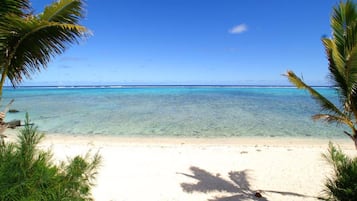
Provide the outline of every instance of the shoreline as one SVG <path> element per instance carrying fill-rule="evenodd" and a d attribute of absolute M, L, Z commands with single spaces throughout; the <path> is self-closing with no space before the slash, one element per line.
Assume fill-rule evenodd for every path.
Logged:
<path fill-rule="evenodd" d="M 152 136 L 149 137 L 145 136 L 127 136 L 93 135 L 88 136 L 84 135 L 52 133 L 43 133 L 46 135 L 40 144 L 61 144 L 74 145 L 107 146 L 135 145 L 140 146 L 144 145 L 157 146 L 181 146 L 186 145 L 219 146 L 228 146 L 251 147 L 293 147 L 322 148 L 327 149 L 329 142 L 339 146 L 343 149 L 350 150 L 354 150 L 355 148 L 353 142 L 348 138 L 331 138 L 309 137 L 292 137 L 288 136 L 284 137 L 262 137 L 258 136 L 228 137 L 180 137 L 172 136 L 174 137 Z M 18 131 L 15 129 L 8 129 L 5 133 L 7 136 L 6 140 L 14 141 Z"/>
<path fill-rule="evenodd" d="M 256 136 L 246 137 L 248 136 L 240 137 L 164 137 L 160 136 L 156 137 L 136 136 L 119 136 L 97 135 L 89 136 L 81 135 L 59 134 L 45 134 L 44 141 L 52 141 L 68 143 L 88 142 L 96 144 L 129 144 L 136 144 L 141 145 L 145 144 L 160 145 L 219 145 L 256 146 L 273 146 L 277 147 L 284 146 L 300 146 L 323 147 L 327 146 L 329 142 L 336 144 L 348 149 L 354 149 L 353 142 L 347 138 L 324 138 L 302 137 L 260 137 Z"/>
<path fill-rule="evenodd" d="M 126 136 L 104 135 L 88 135 L 78 134 L 56 133 L 47 133 L 43 132 L 45 136 L 42 143 L 50 143 L 57 142 L 55 143 L 78 144 L 87 143 L 95 145 L 111 144 L 113 145 L 128 144 L 135 145 L 133 144 L 141 145 L 145 144 L 158 145 L 210 145 L 225 145 L 229 146 L 233 145 L 242 146 L 261 146 L 284 147 L 293 147 L 295 146 L 302 147 L 306 146 L 311 147 L 327 147 L 328 143 L 331 142 L 340 146 L 346 149 L 355 149 L 352 141 L 348 137 L 333 138 L 311 137 L 295 137 L 290 136 L 278 137 L 256 136 L 226 137 L 199 137 L 155 136 Z M 17 129 L 7 129 L 4 134 L 7 136 L 6 140 L 14 141 L 17 135 L 18 131 Z"/>

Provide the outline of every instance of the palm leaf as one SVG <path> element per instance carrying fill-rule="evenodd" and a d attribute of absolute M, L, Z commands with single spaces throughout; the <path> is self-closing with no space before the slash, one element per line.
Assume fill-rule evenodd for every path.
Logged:
<path fill-rule="evenodd" d="M 22 16 L 25 14 L 27 14 L 23 12 L 30 9 L 30 2 L 27 0 L 0 0 L 0 19 L 5 16 L 9 14 L 17 15 L 18 16 Z"/>
<path fill-rule="evenodd" d="M 30 16 L 24 17 L 13 15 L 7 15 L 5 21 L 0 22 L 0 59 L 1 73 L 7 76 L 14 86 L 22 82 L 24 77 L 31 78 L 31 74 L 37 72 L 46 67 L 52 57 L 59 54 L 63 53 L 70 44 L 79 42 L 79 39 L 84 38 L 90 33 L 86 28 L 75 23 L 82 15 L 80 11 L 82 3 L 78 0 L 61 0 L 46 8 L 45 12 L 37 16 Z M 45 18 L 51 16 L 50 20 Z"/>
<path fill-rule="evenodd" d="M 348 61 L 347 62 L 347 66 L 351 69 L 350 72 L 351 79 L 355 81 L 352 83 L 351 94 L 350 100 L 351 98 L 351 107 L 352 111 L 357 112 L 357 46 L 354 46 L 350 52 Z"/>
<path fill-rule="evenodd" d="M 356 9 L 356 4 L 352 1 L 347 0 L 346 3 L 341 2 L 338 6 L 334 8 L 331 20 L 331 26 L 333 33 L 333 38 L 338 50 L 339 54 L 341 54 L 343 58 L 348 58 L 348 52 L 352 49 L 355 44 L 355 40 L 356 32 L 354 32 L 356 25 L 357 14 Z"/>
<path fill-rule="evenodd" d="M 334 86 L 338 88 L 338 92 L 340 101 L 343 106 L 347 99 L 348 101 L 348 96 L 349 92 L 344 73 L 344 68 L 338 68 L 338 65 L 336 65 L 335 60 L 332 55 L 333 49 L 336 49 L 336 47 L 331 39 L 323 39 L 322 41 L 325 47 L 326 54 L 329 62 L 329 69 L 330 73 L 329 75 L 330 79 Z"/>
<path fill-rule="evenodd" d="M 341 5 L 335 8 L 334 8 L 331 20 L 331 27 L 333 31 L 333 36 L 337 51 L 335 52 L 341 54 L 341 59 L 343 59 L 345 55 L 344 54 L 345 46 L 344 27 L 346 26 L 344 22 L 345 22 L 345 15 L 343 15 L 345 8 L 344 10 L 344 5 L 339 4 Z"/>
<path fill-rule="evenodd" d="M 343 123 L 351 127 L 353 127 L 353 121 L 352 123 L 349 119 L 342 116 L 341 118 L 341 116 L 337 116 L 329 114 L 316 114 L 315 116 L 314 114 L 312 118 L 315 120 L 323 120 L 327 122 L 328 123 L 339 123 L 337 124 Z"/>
<path fill-rule="evenodd" d="M 340 110 L 331 102 L 323 96 L 318 92 L 311 87 L 306 84 L 291 71 L 289 71 L 284 75 L 287 76 L 290 82 L 294 84 L 297 88 L 307 90 L 310 94 L 320 105 L 322 109 L 327 111 L 338 116 L 340 116 L 346 118 L 346 115 Z"/>
<path fill-rule="evenodd" d="M 78 42 L 79 38 L 83 37 L 87 30 L 85 27 L 79 25 L 58 23 L 56 22 L 41 21 L 35 18 L 29 19 L 25 21 L 19 18 L 13 17 L 13 23 L 7 28 L 9 29 L 7 38 L 9 42 L 9 59 L 7 76 L 13 85 L 19 84 L 22 81 L 23 77 L 30 78 L 32 74 L 41 70 L 41 68 L 45 68 L 48 63 L 53 56 L 63 53 L 69 44 Z M 15 29 L 16 34 L 13 33 Z"/>
<path fill-rule="evenodd" d="M 80 18 L 83 18 L 83 2 L 80 0 L 63 0 L 56 2 L 46 7 L 43 13 L 38 16 L 42 20 L 53 22 L 70 23 L 74 24 L 78 22 Z"/>
<path fill-rule="evenodd" d="M 331 20 L 331 25 L 333 32 L 333 39 L 323 39 L 323 42 L 329 62 L 330 77 L 334 84 L 334 85 L 338 87 L 339 98 L 341 103 L 347 112 L 357 112 L 356 102 L 357 104 L 356 81 L 357 76 L 356 53 L 357 24 L 357 14 L 354 2 L 348 1 L 345 3 L 341 2 L 338 7 L 334 8 Z"/>
<path fill-rule="evenodd" d="M 7 21 L 7 16 L 12 15 L 13 17 L 13 15 L 21 17 L 25 16 L 27 13 L 24 11 L 29 10 L 30 10 L 30 4 L 28 0 L 0 0 L 0 67 L 2 68 L 4 65 L 4 61 L 6 56 L 6 52 L 7 42 L 5 37 L 3 33 L 4 32 L 2 28 L 4 24 L 5 25 L 11 23 L 11 21 Z"/>

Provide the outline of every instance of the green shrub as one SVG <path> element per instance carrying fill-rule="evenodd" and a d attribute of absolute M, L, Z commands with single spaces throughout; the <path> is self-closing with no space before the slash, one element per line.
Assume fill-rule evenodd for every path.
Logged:
<path fill-rule="evenodd" d="M 342 152 L 340 148 L 336 148 L 331 142 L 328 149 L 328 153 L 323 156 L 333 167 L 333 174 L 332 178 L 328 178 L 325 184 L 326 189 L 324 191 L 325 195 L 324 200 L 335 201 L 357 201 L 357 158 L 351 158 L 347 156 Z"/>
<path fill-rule="evenodd" d="M 17 143 L 8 142 L 0 146 L 0 200 L 4 201 L 8 200 L 15 201 L 19 200 L 34 201 L 42 200 L 49 201 L 66 200 L 70 201 L 91 200 L 91 189 L 94 185 L 94 181 L 101 158 L 98 153 L 91 158 L 88 153 L 83 157 L 77 156 L 67 162 L 62 162 L 57 165 L 53 161 L 53 156 L 50 150 L 40 150 L 38 147 L 39 142 L 43 139 L 44 135 L 39 133 L 36 127 L 30 124 L 28 115 L 26 113 L 25 126 L 20 131 L 17 137 Z"/>

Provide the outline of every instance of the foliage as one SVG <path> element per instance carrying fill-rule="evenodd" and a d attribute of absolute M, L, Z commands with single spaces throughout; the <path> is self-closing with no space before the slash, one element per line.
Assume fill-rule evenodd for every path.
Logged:
<path fill-rule="evenodd" d="M 84 10 L 83 8 L 84 0 L 60 0 L 47 6 L 42 13 L 34 15 L 29 0 L 0 0 L 0 100 L 2 96 L 2 88 L 7 77 L 14 86 L 21 83 L 24 78 L 31 78 L 31 74 L 38 72 L 47 66 L 51 58 L 64 52 L 69 44 L 78 43 L 79 39 L 88 36 L 89 32 L 85 27 L 78 24 L 79 20 L 83 17 Z M 91 159 L 88 154 L 84 157 L 77 156 L 70 160 L 67 164 L 63 162 L 58 165 L 52 162 L 52 152 L 38 149 L 38 145 L 43 137 L 34 126 L 30 125 L 28 115 L 24 126 L 17 138 L 17 143 L 5 143 L 1 140 L 0 149 L 0 200 L 91 200 L 90 190 L 93 185 L 92 181 L 96 175 L 96 171 L 101 159 L 97 153 Z"/>
<path fill-rule="evenodd" d="M 7 14 L 12 13 L 13 15 L 22 16 L 26 13 L 28 13 L 30 6 L 30 4 L 28 0 L 0 0 L 0 6 L 1 4 L 0 11 L 0 19 L 3 20 L 4 20 L 4 18 Z"/>
<path fill-rule="evenodd" d="M 60 0 L 47 6 L 41 14 L 33 14 L 28 0 L 0 0 L 0 72 L 1 76 L 0 81 L 0 98 L 2 94 L 2 90 L 6 77 L 10 80 L 13 86 L 21 83 L 24 78 L 31 78 L 31 74 L 41 71 L 41 69 L 46 67 L 52 57 L 59 54 L 63 53 L 68 45 L 74 43 L 78 43 L 78 39 L 83 38 L 89 35 L 89 31 L 85 27 L 78 24 L 79 20 L 84 17 L 83 0 Z"/>
<path fill-rule="evenodd" d="M 38 132 L 36 127 L 30 124 L 28 115 L 26 115 L 25 126 L 20 131 L 17 137 L 17 143 L 6 143 L 0 147 L 0 200 L 6 201 L 29 200 L 69 200 L 73 201 L 88 200 L 92 200 L 90 191 L 94 181 L 101 158 L 98 153 L 91 157 L 87 154 L 83 157 L 79 156 L 69 159 L 68 163 L 62 162 L 56 165 L 53 161 L 53 156 L 50 150 L 44 151 L 39 149 L 38 145 L 44 136 Z"/>
<path fill-rule="evenodd" d="M 356 200 L 357 196 L 357 158 L 352 159 L 347 156 L 342 152 L 340 148 L 336 148 L 331 142 L 328 149 L 328 154 L 324 155 L 325 159 L 333 166 L 333 177 L 328 179 L 325 185 L 326 188 L 325 191 L 326 196 L 322 199 L 332 201 L 351 201 Z"/>
<path fill-rule="evenodd" d="M 336 105 L 311 87 L 304 83 L 304 81 L 295 75 L 293 71 L 288 71 L 286 74 L 290 82 L 294 84 L 297 88 L 307 90 L 312 96 L 321 106 L 322 112 L 313 116 L 313 119 L 319 119 L 331 123 L 345 124 L 351 129 L 352 133 L 344 132 L 346 134 L 353 140 L 357 150 L 357 65 L 357 8 L 355 2 L 348 0 L 345 2 L 340 1 L 340 4 L 333 9 L 333 13 L 331 18 L 332 38 L 323 38 L 322 41 L 325 49 L 329 64 L 329 76 L 332 83 L 338 94 L 340 105 Z"/>

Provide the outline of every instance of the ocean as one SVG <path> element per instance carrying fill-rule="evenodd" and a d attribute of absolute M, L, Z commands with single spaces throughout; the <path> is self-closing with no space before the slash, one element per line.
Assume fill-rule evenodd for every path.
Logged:
<path fill-rule="evenodd" d="M 300 137 L 323 138 L 344 138 L 343 127 L 312 120 L 310 116 L 320 112 L 320 108 L 306 91 L 288 87 L 233 86 L 108 86 L 102 87 L 34 87 L 6 88 L 3 93 L 3 107 L 12 99 L 16 99 L 11 108 L 21 111 L 17 113 L 9 113 L 6 118 L 7 122 L 14 119 L 23 120 L 27 111 L 32 121 L 43 132 L 53 134 L 89 136 L 93 135 L 134 137 L 195 137 L 199 138 L 216 137 L 247 137 L 251 136 L 260 137 Z M 337 95 L 334 88 L 318 87 L 317 90 L 337 103 Z"/>

